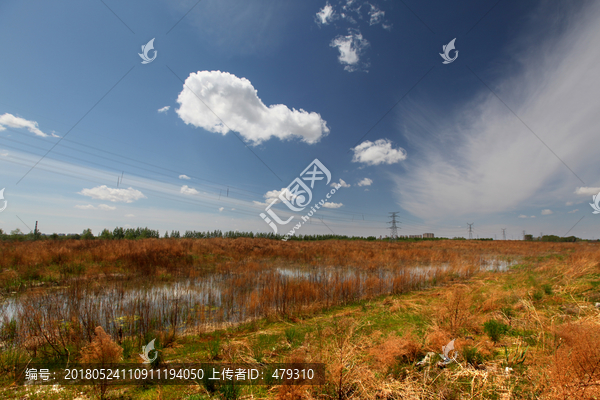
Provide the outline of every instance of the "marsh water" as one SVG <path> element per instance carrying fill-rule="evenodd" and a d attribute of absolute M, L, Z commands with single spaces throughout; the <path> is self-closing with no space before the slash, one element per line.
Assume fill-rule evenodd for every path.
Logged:
<path fill-rule="evenodd" d="M 49 324 L 51 320 L 70 321 L 75 316 L 91 323 L 102 324 L 107 330 L 115 332 L 131 331 L 135 329 L 157 327 L 183 330 L 209 324 L 235 323 L 262 316 L 271 311 L 293 310 L 308 306 L 311 302 L 342 303 L 378 295 L 398 292 L 399 283 L 410 289 L 435 284 L 435 280 L 450 273 L 460 275 L 464 273 L 446 264 L 390 269 L 363 270 L 356 268 L 278 267 L 251 274 L 228 273 L 224 274 L 213 273 L 200 277 L 168 282 L 118 279 L 71 284 L 67 287 L 37 289 L 37 293 L 26 293 L 9 297 L 0 304 L 1 325 L 13 319 L 18 323 L 26 321 L 32 312 L 39 315 L 41 322 Z M 480 259 L 479 271 L 506 271 L 514 262 L 495 259 Z M 306 287 L 312 288 L 310 293 L 299 297 L 289 291 L 307 291 Z"/>

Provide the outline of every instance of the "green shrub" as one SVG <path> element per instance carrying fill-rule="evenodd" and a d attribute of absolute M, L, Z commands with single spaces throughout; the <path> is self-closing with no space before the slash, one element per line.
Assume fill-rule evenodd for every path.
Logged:
<path fill-rule="evenodd" d="M 235 382 L 227 380 L 225 384 L 220 385 L 219 391 L 222 396 L 223 400 L 235 400 L 239 398 L 241 393 L 241 386 L 233 383 Z"/>
<path fill-rule="evenodd" d="M 462 354 L 465 359 L 467 363 L 473 366 L 476 366 L 483 363 L 484 359 L 483 355 L 479 352 L 477 348 L 472 346 L 467 346 L 462 349 Z"/>
<path fill-rule="evenodd" d="M 551 295 L 553 294 L 553 290 L 551 285 L 549 284 L 546 284 L 542 285 L 542 287 L 543 290 L 546 295 Z"/>
<path fill-rule="evenodd" d="M 219 335 L 217 333 L 214 338 L 207 343 L 207 349 L 211 360 L 217 360 L 219 357 L 221 349 L 221 340 Z"/>
<path fill-rule="evenodd" d="M 301 343 L 304 339 L 304 335 L 298 329 L 294 327 L 289 328 L 285 330 L 285 335 L 286 339 L 291 346 L 294 346 Z"/>
<path fill-rule="evenodd" d="M 507 333 L 510 329 L 509 326 L 501 322 L 494 320 L 489 320 L 483 324 L 484 331 L 494 343 L 497 343 L 502 335 Z"/>

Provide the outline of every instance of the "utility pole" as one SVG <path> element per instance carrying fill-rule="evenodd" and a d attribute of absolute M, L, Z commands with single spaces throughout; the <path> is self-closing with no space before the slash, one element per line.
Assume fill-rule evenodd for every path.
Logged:
<path fill-rule="evenodd" d="M 34 235 L 34 239 L 37 239 L 38 237 L 38 230 L 37 225 L 38 227 L 38 222 L 37 220 L 35 224 Z"/>
<path fill-rule="evenodd" d="M 472 231 L 472 227 L 474 223 L 467 223 L 468 227 L 468 229 L 469 239 L 473 239 Z"/>
<path fill-rule="evenodd" d="M 505 232 L 506 228 L 501 228 L 503 236 L 503 240 L 506 240 L 506 234 Z"/>
<path fill-rule="evenodd" d="M 398 236 L 397 228 L 398 230 L 397 224 L 399 221 L 396 220 L 397 214 L 400 212 L 390 212 L 389 214 L 392 219 L 390 222 L 387 223 L 391 224 L 390 231 L 391 229 L 390 239 L 392 240 L 396 240 Z"/>

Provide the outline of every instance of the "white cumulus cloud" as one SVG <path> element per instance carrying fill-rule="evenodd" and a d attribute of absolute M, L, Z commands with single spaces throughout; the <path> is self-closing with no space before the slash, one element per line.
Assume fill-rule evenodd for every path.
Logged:
<path fill-rule="evenodd" d="M 355 153 L 351 162 L 357 162 L 364 163 L 368 165 L 391 164 L 397 163 L 406 159 L 407 155 L 406 151 L 402 148 L 398 147 L 397 149 L 392 148 L 392 142 L 387 139 L 379 139 L 374 142 L 368 141 L 368 140 L 358 145 L 351 150 Z"/>
<path fill-rule="evenodd" d="M 8 127 L 13 128 L 25 128 L 30 132 L 35 134 L 36 136 L 45 137 L 51 136 L 56 137 L 60 137 L 53 133 L 49 134 L 45 133 L 39 129 L 37 121 L 32 121 L 19 117 L 13 115 L 8 113 L 4 113 L 6 114 L 0 115 L 0 131 L 4 130 Z"/>
<path fill-rule="evenodd" d="M 365 50 L 369 45 L 368 39 L 367 41 L 358 30 L 350 27 L 347 35 L 339 35 L 331 41 L 330 46 L 337 48 L 339 52 L 338 61 L 343 65 L 345 70 L 351 72 L 368 68 L 368 63 L 361 63 L 360 60 Z"/>
<path fill-rule="evenodd" d="M 369 186 L 374 182 L 369 178 L 365 178 L 360 181 L 359 181 L 357 185 L 360 186 Z"/>
<path fill-rule="evenodd" d="M 179 179 L 190 180 L 191 178 L 186 175 L 179 175 Z"/>
<path fill-rule="evenodd" d="M 343 204 L 341 203 L 325 202 L 323 205 L 323 207 L 328 208 L 333 208 L 331 209 L 339 208 L 343 206 Z"/>
<path fill-rule="evenodd" d="M 549 209 L 545 209 L 541 211 L 541 215 L 549 215 L 553 214 L 553 211 Z"/>
<path fill-rule="evenodd" d="M 163 107 L 157 110 L 159 113 L 163 113 L 167 112 L 170 108 L 170 106 L 167 106 Z"/>
<path fill-rule="evenodd" d="M 221 207 L 218 209 L 220 213 L 221 212 L 224 210 L 224 207 Z"/>
<path fill-rule="evenodd" d="M 123 189 L 110 188 L 104 185 L 88 189 L 83 189 L 79 194 L 100 200 L 115 202 L 120 202 L 131 203 L 135 201 L 147 197 L 142 192 L 131 187 Z"/>
<path fill-rule="evenodd" d="M 196 189 L 186 186 L 188 185 L 183 185 L 180 190 L 180 193 L 188 195 L 194 195 L 199 193 Z"/>
<path fill-rule="evenodd" d="M 258 96 L 257 91 L 248 79 L 238 77 L 230 73 L 218 71 L 200 71 L 189 75 L 182 90 L 179 95 L 177 101 L 181 106 L 175 111 L 185 123 L 224 135 L 231 130 L 238 132 L 255 146 L 273 137 L 283 140 L 298 138 L 307 143 L 314 144 L 330 132 L 325 120 L 316 112 L 308 112 L 302 109 L 289 109 L 286 105 L 276 104 L 267 107 Z"/>
<path fill-rule="evenodd" d="M 568 213 L 574 213 L 580 210 L 576 209 L 573 209 L 575 210 L 568 211 Z"/>
<path fill-rule="evenodd" d="M 517 217 L 519 218 L 527 218 L 527 216 L 522 214 Z"/>

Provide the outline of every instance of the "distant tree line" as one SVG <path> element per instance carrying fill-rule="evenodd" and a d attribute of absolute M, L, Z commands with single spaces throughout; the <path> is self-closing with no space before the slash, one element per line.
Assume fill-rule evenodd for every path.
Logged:
<path fill-rule="evenodd" d="M 91 229 L 84 229 L 81 234 L 42 234 L 38 232 L 23 233 L 20 229 L 16 229 L 7 234 L 0 228 L 0 240 L 7 240 L 21 241 L 30 240 L 65 240 L 69 239 L 82 240 L 108 240 L 161 238 L 159 231 L 148 228 L 129 228 L 117 227 L 113 230 L 105 229 L 95 237 Z M 172 230 L 169 234 L 167 230 L 162 238 L 169 239 L 177 239 L 181 238 L 194 239 L 221 238 L 263 238 L 275 240 L 282 240 L 285 235 L 270 233 L 234 231 L 223 232 L 219 230 L 201 232 L 187 230 L 182 234 L 178 231 Z M 298 235 L 292 236 L 287 240 L 306 241 L 339 240 L 363 240 L 372 241 L 379 240 L 374 236 L 352 236 L 327 234 L 325 235 Z M 549 242 L 572 242 L 584 240 L 574 236 L 564 237 L 553 235 L 545 235 L 540 238 L 534 238 L 530 235 L 525 235 L 525 240 L 529 240 Z M 421 241 L 448 240 L 445 238 L 402 238 L 392 239 L 388 237 L 379 238 L 383 241 L 401 241 L 406 242 Z M 468 240 L 463 237 L 455 237 L 451 240 Z M 492 240 L 492 238 L 480 238 L 475 240 L 483 241 Z"/>

